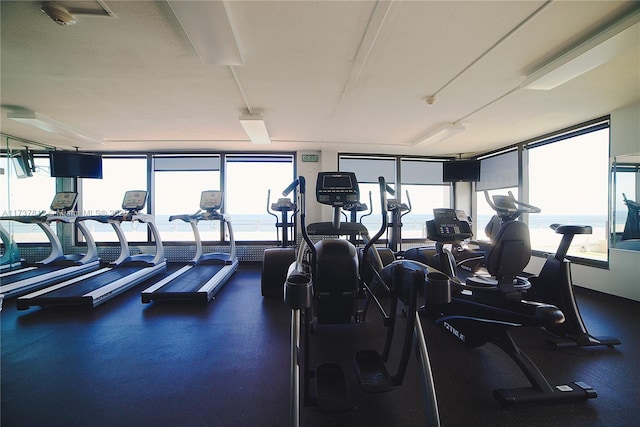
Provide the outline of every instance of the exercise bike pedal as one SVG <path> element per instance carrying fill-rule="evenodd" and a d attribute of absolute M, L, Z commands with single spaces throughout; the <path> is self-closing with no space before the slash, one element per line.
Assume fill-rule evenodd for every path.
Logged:
<path fill-rule="evenodd" d="M 363 392 L 370 393 L 380 393 L 387 392 L 393 389 L 393 381 L 380 355 L 375 350 L 361 350 L 356 353 L 355 360 L 361 388 Z"/>
<path fill-rule="evenodd" d="M 339 412 L 351 410 L 352 406 L 348 385 L 342 368 L 339 364 L 333 363 L 325 363 L 318 366 L 315 372 L 316 379 L 317 403 L 317 410 L 323 412 Z"/>

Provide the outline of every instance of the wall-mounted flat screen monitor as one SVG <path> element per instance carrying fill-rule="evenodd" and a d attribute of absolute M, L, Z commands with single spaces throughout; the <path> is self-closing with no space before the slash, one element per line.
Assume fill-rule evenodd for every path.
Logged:
<path fill-rule="evenodd" d="M 443 182 L 476 182 L 480 180 L 480 160 L 456 160 L 452 161 L 443 162 Z"/>
<path fill-rule="evenodd" d="M 17 178 L 21 179 L 33 176 L 33 169 L 32 171 L 33 159 L 31 153 L 28 151 L 21 151 L 14 153 L 11 157 L 13 168 L 16 174 Z"/>
<path fill-rule="evenodd" d="M 93 178 L 102 179 L 103 175 L 102 170 L 102 157 L 99 155 L 74 152 L 55 151 L 50 153 L 50 175 L 53 177 L 64 177 Z"/>

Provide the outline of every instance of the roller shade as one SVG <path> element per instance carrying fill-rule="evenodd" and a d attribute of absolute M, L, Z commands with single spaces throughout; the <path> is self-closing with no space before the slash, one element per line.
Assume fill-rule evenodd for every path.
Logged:
<path fill-rule="evenodd" d="M 154 171 L 216 171 L 220 170 L 220 156 L 209 156 L 177 157 L 166 157 L 154 157 Z"/>
<path fill-rule="evenodd" d="M 362 183 L 378 183 L 378 176 L 383 176 L 387 183 L 395 183 L 396 170 L 395 165 L 395 159 L 391 158 L 366 158 L 344 157 L 339 157 L 339 170 L 345 172 L 354 172 L 358 181 Z"/>
<path fill-rule="evenodd" d="M 445 185 L 449 185 L 443 182 L 443 169 L 442 162 L 436 161 L 425 161 L 401 159 L 401 180 L 402 184 Z"/>
<path fill-rule="evenodd" d="M 518 153 L 516 149 L 505 153 L 483 159 L 481 159 L 481 169 L 480 180 L 476 185 L 476 190 L 479 191 L 516 187 L 519 185 L 518 175 Z"/>

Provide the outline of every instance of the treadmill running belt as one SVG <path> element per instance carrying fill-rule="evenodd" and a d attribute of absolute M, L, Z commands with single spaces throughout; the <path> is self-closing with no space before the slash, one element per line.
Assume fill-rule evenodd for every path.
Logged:
<path fill-rule="evenodd" d="M 2 285 L 6 285 L 31 278 L 49 273 L 53 271 L 60 270 L 68 266 L 48 266 L 46 267 L 40 267 L 6 276 L 1 279 Z"/>
<path fill-rule="evenodd" d="M 202 264 L 194 267 L 179 276 L 159 289 L 154 292 L 159 293 L 190 293 L 195 292 L 199 289 L 209 280 L 217 274 L 225 265 L 210 265 Z"/>
<path fill-rule="evenodd" d="M 121 278 L 140 270 L 140 267 L 118 267 L 92 277 L 86 280 L 82 280 L 73 284 L 44 294 L 39 297 L 40 299 L 59 298 L 79 297 L 109 284 Z"/>

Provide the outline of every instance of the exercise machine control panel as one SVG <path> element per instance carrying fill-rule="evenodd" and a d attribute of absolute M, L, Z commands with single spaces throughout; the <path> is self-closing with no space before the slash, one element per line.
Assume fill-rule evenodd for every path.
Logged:
<path fill-rule="evenodd" d="M 341 207 L 352 204 L 359 201 L 359 188 L 355 173 L 351 172 L 319 172 L 317 177 L 316 190 L 316 198 L 319 203 L 329 205 L 335 207 Z"/>
<path fill-rule="evenodd" d="M 222 192 L 218 190 L 206 190 L 201 193 L 200 205 L 200 209 L 208 211 L 215 211 L 220 209 L 222 205 Z"/>
<path fill-rule="evenodd" d="M 78 194 L 75 192 L 57 192 L 50 206 L 50 209 L 55 212 L 64 213 L 73 210 L 76 204 Z"/>
<path fill-rule="evenodd" d="M 434 219 L 427 221 L 427 235 L 428 239 L 438 242 L 448 243 L 458 242 L 472 237 L 472 232 L 465 211 L 446 208 L 438 208 L 433 210 L 434 215 Z"/>
<path fill-rule="evenodd" d="M 122 205 L 122 209 L 131 212 L 135 212 L 139 211 L 143 209 L 146 203 L 147 197 L 147 192 L 143 190 L 131 190 L 126 192 L 123 201 Z"/>

